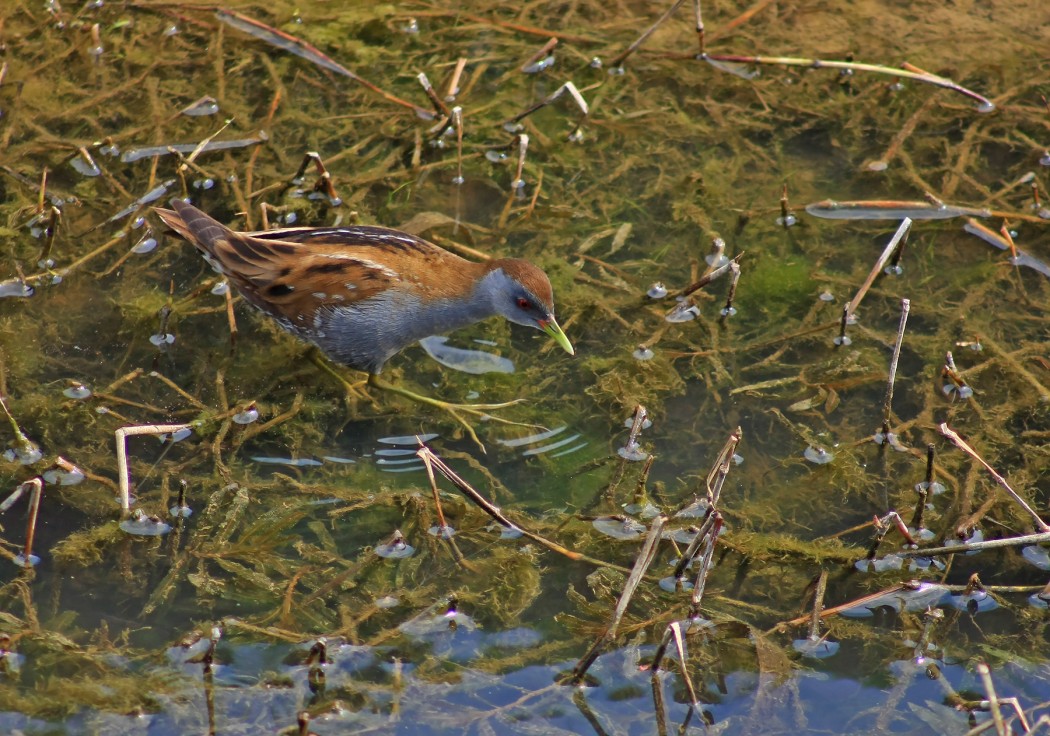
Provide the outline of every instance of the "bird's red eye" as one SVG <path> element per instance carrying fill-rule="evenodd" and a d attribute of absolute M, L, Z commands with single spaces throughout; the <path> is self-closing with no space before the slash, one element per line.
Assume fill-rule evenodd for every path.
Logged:
<path fill-rule="evenodd" d="M 526 310 L 530 308 L 530 304 L 529 300 L 523 297 L 517 299 L 517 304 L 521 309 Z"/>

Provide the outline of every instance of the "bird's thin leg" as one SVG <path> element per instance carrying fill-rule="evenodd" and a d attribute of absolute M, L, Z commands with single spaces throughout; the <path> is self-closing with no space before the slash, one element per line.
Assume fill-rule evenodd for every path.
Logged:
<path fill-rule="evenodd" d="M 486 419 L 497 419 L 486 412 L 504 408 L 523 402 L 525 399 L 517 399 L 507 402 L 487 404 L 462 404 L 447 402 L 414 392 L 386 382 L 374 374 L 369 374 L 368 385 L 378 389 L 395 393 L 411 400 L 438 408 L 447 411 L 456 411 L 474 415 Z"/>
<path fill-rule="evenodd" d="M 367 380 L 359 381 L 352 383 L 339 373 L 321 353 L 317 348 L 311 347 L 308 354 L 311 362 L 323 372 L 330 376 L 346 390 L 347 398 L 355 402 L 360 399 L 376 404 L 375 400 L 361 389 L 367 384 Z"/>
<path fill-rule="evenodd" d="M 539 425 L 520 423 L 489 414 L 489 411 L 508 407 L 522 402 L 523 398 L 507 402 L 491 404 L 460 404 L 442 401 L 386 382 L 374 374 L 370 374 L 368 381 L 369 386 L 385 391 L 391 392 L 413 401 L 438 408 L 450 414 L 466 431 L 473 442 L 485 453 L 485 448 L 478 438 L 472 425 L 464 418 L 463 414 L 470 414 L 487 421 L 495 421 L 506 424 L 534 428 Z"/>

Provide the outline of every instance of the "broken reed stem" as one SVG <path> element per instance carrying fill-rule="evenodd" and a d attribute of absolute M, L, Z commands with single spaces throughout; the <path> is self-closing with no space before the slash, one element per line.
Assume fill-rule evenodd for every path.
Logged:
<path fill-rule="evenodd" d="M 457 143 L 457 174 L 454 180 L 454 184 L 461 185 L 465 182 L 463 175 L 463 154 L 462 150 L 463 138 L 463 127 L 462 108 L 459 106 L 454 106 L 451 112 L 451 119 L 456 133 Z"/>
<path fill-rule="evenodd" d="M 738 426 L 728 437 L 706 479 L 707 500 L 711 508 L 716 506 L 720 498 L 720 494 L 732 465 L 733 459 L 742 436 L 742 429 Z"/>
<path fill-rule="evenodd" d="M 606 630 L 594 643 L 585 655 L 577 663 L 572 672 L 572 683 L 578 684 L 607 644 L 615 638 L 618 627 L 633 595 L 656 555 L 666 517 L 657 515 L 653 520 L 648 534 L 636 558 L 635 563 L 621 593 L 609 625 Z"/>
<path fill-rule="evenodd" d="M 219 20 L 274 47 L 301 57 L 320 67 L 344 76 L 368 89 L 389 102 L 409 109 L 424 119 L 432 119 L 433 115 L 430 111 L 395 96 L 389 93 L 338 63 L 313 46 L 298 38 L 235 11 L 220 9 L 215 13 Z"/>
<path fill-rule="evenodd" d="M 655 655 L 651 667 L 654 692 L 658 686 L 657 676 L 668 645 L 673 637 L 679 657 L 680 670 L 693 710 L 703 719 L 699 702 L 688 670 L 684 638 L 680 621 L 675 621 L 668 625 Z"/>
<path fill-rule="evenodd" d="M 23 557 L 26 566 L 32 567 L 31 557 L 43 487 L 43 481 L 39 478 L 35 478 L 27 481 L 24 485 L 30 485 L 29 515 L 27 521 Z"/>
<path fill-rule="evenodd" d="M 523 73 L 527 73 L 530 67 L 537 62 L 547 57 L 554 49 L 558 44 L 560 40 L 556 37 L 551 37 L 542 47 L 521 64 L 519 71 Z"/>
<path fill-rule="evenodd" d="M 1013 490 L 1009 483 L 968 444 L 964 441 L 958 433 L 948 427 L 947 423 L 941 423 L 939 427 L 940 432 L 946 437 L 959 449 L 983 466 L 1001 488 L 1005 490 L 1035 521 L 1038 529 L 1042 532 L 1050 532 L 1050 525 L 1046 524 L 1032 507 Z"/>
<path fill-rule="evenodd" d="M 697 281 L 687 287 L 681 292 L 681 296 L 688 296 L 723 275 L 731 269 L 731 265 L 735 263 L 738 264 L 744 253 L 742 252 L 727 262 L 700 277 Z"/>
<path fill-rule="evenodd" d="M 435 469 L 454 485 L 469 499 L 503 527 L 520 531 L 522 535 L 555 552 L 575 561 L 580 561 L 602 567 L 626 571 L 624 567 L 593 558 L 566 548 L 533 532 L 525 529 L 510 521 L 500 510 L 481 495 L 446 464 L 424 444 L 416 453 L 425 462 L 429 459 Z"/>
<path fill-rule="evenodd" d="M 723 525 L 723 518 L 717 510 L 711 514 L 712 522 L 711 532 L 707 536 L 707 542 L 695 580 L 691 599 L 690 618 L 700 618 L 700 608 L 716 544 Z"/>
<path fill-rule="evenodd" d="M 448 527 L 444 516 L 432 463 L 431 459 L 427 456 L 421 456 L 431 487 L 437 515 L 439 522 L 439 529 L 438 538 L 442 537 Z"/>
<path fill-rule="evenodd" d="M 715 522 L 715 511 L 709 510 L 698 532 L 682 554 L 672 574 L 672 578 L 676 581 L 676 588 L 679 581 L 684 580 L 685 571 L 697 553 L 704 541 L 710 534 Z"/>
<path fill-rule="evenodd" d="M 468 60 L 466 57 L 459 57 L 446 89 L 446 94 L 445 98 L 446 102 L 453 102 L 460 91 L 459 83 Z"/>
<path fill-rule="evenodd" d="M 1033 545 L 1050 542 L 1050 531 L 1043 532 L 1006 538 L 938 547 L 915 549 L 900 549 L 894 551 L 894 555 L 902 557 L 931 556 L 936 556 L 993 549 Z"/>
<path fill-rule="evenodd" d="M 0 504 L 0 513 L 7 512 L 28 490 L 30 494 L 24 546 L 22 556 L 23 560 L 21 564 L 15 559 L 16 563 L 28 567 L 34 566 L 31 558 L 39 509 L 43 490 L 43 481 L 38 477 L 23 483 L 16 487 L 14 491 Z"/>
<path fill-rule="evenodd" d="M 821 618 L 820 614 L 823 609 L 823 604 L 826 591 L 828 573 L 826 569 L 822 569 L 819 574 L 814 595 L 813 610 L 811 616 L 809 635 L 810 639 L 815 640 L 819 638 L 820 634 L 820 622 Z"/>
<path fill-rule="evenodd" d="M 1006 728 L 1002 715 L 998 698 L 990 674 L 990 670 L 986 663 L 982 662 L 976 665 L 977 672 L 982 682 L 988 702 L 988 707 L 991 714 L 996 734 L 1003 736 L 1009 733 Z"/>
<path fill-rule="evenodd" d="M 704 24 L 702 19 L 701 4 L 700 0 L 694 0 L 694 5 L 696 30 L 698 45 L 698 54 L 703 55 L 705 52 L 705 31 Z"/>
<path fill-rule="evenodd" d="M 701 54 L 698 58 L 705 61 L 741 64 L 796 66 L 814 69 L 835 69 L 879 73 L 934 85 L 959 93 L 977 102 L 981 112 L 989 112 L 995 109 L 994 103 L 987 98 L 947 78 L 930 73 L 857 62 L 837 61 L 791 57 L 772 57 L 714 54 Z"/>
<path fill-rule="evenodd" d="M 544 107 L 553 103 L 564 94 L 568 93 L 582 113 L 582 117 L 575 127 L 569 138 L 574 136 L 589 114 L 589 106 L 578 89 L 572 81 L 567 81 L 546 98 L 526 109 L 522 112 L 504 122 L 504 127 L 518 123 L 526 117 Z"/>
<path fill-rule="evenodd" d="M 610 67 L 615 68 L 621 66 L 624 61 L 631 55 L 656 31 L 658 27 L 668 20 L 678 9 L 683 4 L 684 0 L 676 0 L 670 7 L 631 44 L 622 52 L 609 61 Z M 702 25 L 698 25 L 698 32 L 702 34 Z M 694 0 L 698 8 L 699 0 Z"/>
<path fill-rule="evenodd" d="M 889 372 L 886 392 L 883 404 L 883 423 L 884 431 L 888 432 L 888 427 L 891 415 L 891 409 L 895 380 L 903 338 L 910 310 L 910 299 L 901 299 L 901 314 L 897 334 L 889 367 Z"/>
<path fill-rule="evenodd" d="M 848 315 L 853 317 L 859 305 L 876 278 L 882 271 L 901 241 L 909 231 L 913 220 L 909 218 L 905 217 L 892 238 L 885 248 L 863 284 L 849 304 L 847 305 Z"/>
<path fill-rule="evenodd" d="M 450 118 L 450 112 L 446 104 L 438 95 L 434 89 L 425 73 L 421 72 L 417 75 L 417 79 L 423 88 L 426 95 L 434 107 L 436 112 L 447 120 Z"/>
<path fill-rule="evenodd" d="M 126 438 L 130 436 L 165 434 L 193 428 L 191 424 L 174 424 L 172 425 L 146 425 L 123 427 L 115 430 L 118 482 L 122 514 L 126 516 L 130 511 L 130 480 L 127 457 Z"/>

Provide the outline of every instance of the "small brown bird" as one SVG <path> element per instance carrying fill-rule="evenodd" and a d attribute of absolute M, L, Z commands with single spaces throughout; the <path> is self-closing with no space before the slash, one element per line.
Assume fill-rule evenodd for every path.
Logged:
<path fill-rule="evenodd" d="M 314 346 L 336 363 L 370 373 L 369 384 L 451 411 L 495 408 L 450 404 L 380 382 L 375 377 L 391 357 L 420 338 L 451 331 L 500 314 L 515 323 L 543 330 L 571 355 L 575 351 L 555 319 L 551 284 L 542 270 L 522 259 L 499 258 L 480 263 L 468 261 L 423 239 L 393 229 L 369 226 L 287 228 L 249 233 L 237 233 L 185 201 L 173 200 L 174 210 L 156 209 L 165 224 L 194 245 L 215 270 L 226 277 L 246 301 L 275 319 L 286 330 Z"/>

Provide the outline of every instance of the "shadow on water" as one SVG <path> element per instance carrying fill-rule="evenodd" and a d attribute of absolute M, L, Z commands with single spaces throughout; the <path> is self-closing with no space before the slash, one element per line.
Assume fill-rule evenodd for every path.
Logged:
<path fill-rule="evenodd" d="M 960 733 L 997 718 L 1038 720 L 1048 703 L 1045 526 L 1048 413 L 1047 297 L 1048 62 L 1031 51 L 1050 26 L 1042 0 L 995 0 L 981 13 L 872 0 L 843 6 L 728 3 L 704 8 L 702 40 L 689 2 L 632 45 L 672 4 L 326 4 L 299 10 L 282 2 L 223 10 L 162 2 L 17 5 L 3 21 L 0 79 L 0 390 L 6 409 L 0 487 L 14 496 L 0 508 L 0 727 L 26 733 L 531 733 L 535 732 Z M 451 418 L 378 391 L 347 393 L 290 337 L 254 311 L 151 211 L 180 196 L 237 229 L 360 223 L 401 227 L 470 257 L 523 256 L 548 272 L 574 359 L 541 334 L 494 319 L 403 351 L 383 376 L 457 403 L 523 400 L 473 424 L 485 452 Z M 126 438 L 130 510 L 121 514 L 116 429 L 173 425 Z M 24 567 L 26 507 L 41 488 L 31 567 Z M 430 481 L 417 437 L 448 465 Z M 985 540 L 1002 546 L 923 554 L 921 549 Z"/>

